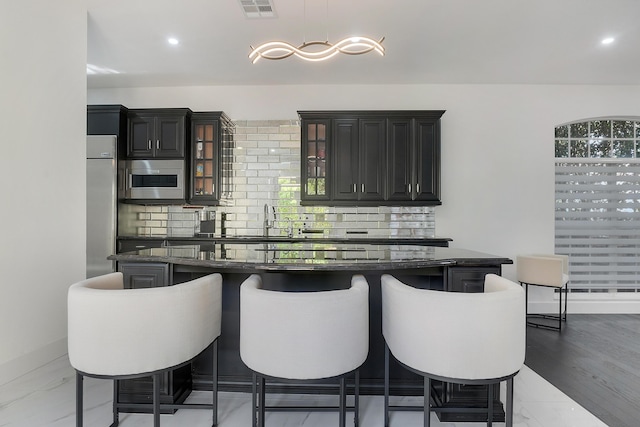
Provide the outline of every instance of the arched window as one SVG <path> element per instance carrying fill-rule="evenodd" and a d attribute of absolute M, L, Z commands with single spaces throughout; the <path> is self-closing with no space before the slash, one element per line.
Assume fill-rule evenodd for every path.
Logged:
<path fill-rule="evenodd" d="M 611 117 L 577 121 L 555 127 L 555 241 L 556 253 L 569 254 L 571 262 L 570 270 L 572 291 L 599 292 L 638 292 L 640 288 L 640 118 Z"/>

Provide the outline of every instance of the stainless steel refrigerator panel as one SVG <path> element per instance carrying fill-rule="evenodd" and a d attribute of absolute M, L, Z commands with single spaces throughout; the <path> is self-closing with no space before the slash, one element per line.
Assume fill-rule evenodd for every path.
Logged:
<path fill-rule="evenodd" d="M 116 159 L 116 136 L 92 136 L 87 136 L 87 159 Z"/>
<path fill-rule="evenodd" d="M 87 260 L 86 277 L 93 277 L 115 271 L 115 263 L 106 259 L 110 255 L 115 253 L 116 225 L 117 170 L 116 165 L 116 136 L 87 136 L 87 178 L 86 182 L 87 198 L 86 212 Z"/>

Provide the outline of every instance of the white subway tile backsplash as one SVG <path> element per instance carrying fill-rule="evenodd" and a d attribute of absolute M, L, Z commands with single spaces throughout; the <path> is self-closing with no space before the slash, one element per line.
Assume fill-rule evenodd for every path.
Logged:
<path fill-rule="evenodd" d="M 300 206 L 300 127 L 296 120 L 236 120 L 236 130 L 234 138 L 233 163 L 229 186 L 231 191 L 220 200 L 220 206 L 205 208 L 216 211 L 216 229 L 219 234 L 222 211 L 227 215 L 226 227 L 228 235 L 263 236 L 264 216 L 264 204 L 275 208 L 276 220 L 269 232 L 269 236 L 287 236 L 290 218 L 294 236 L 321 237 L 435 237 L 435 210 L 431 207 L 386 206 L 378 207 L 342 207 Z M 196 211 L 178 206 L 134 206 L 127 207 L 135 221 L 135 232 L 141 236 L 170 236 L 189 237 L 199 230 L 199 217 Z M 323 230 L 322 234 L 302 234 L 304 229 Z M 273 212 L 270 208 L 270 221 L 274 221 Z M 367 232 L 362 234 L 347 234 L 347 232 Z"/>

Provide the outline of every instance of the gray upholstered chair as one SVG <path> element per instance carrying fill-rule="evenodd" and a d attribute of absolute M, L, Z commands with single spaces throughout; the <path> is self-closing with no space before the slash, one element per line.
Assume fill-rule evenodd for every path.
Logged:
<path fill-rule="evenodd" d="M 567 255 L 562 255 L 550 254 L 548 255 L 536 255 L 518 256 L 516 260 L 517 275 L 517 279 L 525 288 L 525 298 L 527 306 L 527 325 L 555 330 L 562 331 L 562 321 L 566 322 L 567 317 L 568 284 L 569 280 L 568 271 L 569 259 Z M 559 306 L 558 315 L 536 313 L 530 314 L 528 310 L 528 286 L 531 285 L 547 287 L 559 289 Z M 557 327 L 540 320 L 530 320 L 534 318 L 550 319 L 557 322 Z M 564 290 L 564 313 L 563 310 L 563 288 Z"/>
<path fill-rule="evenodd" d="M 252 425 L 264 427 L 266 410 L 339 410 L 339 426 L 345 426 L 346 412 L 346 388 L 345 379 L 347 375 L 355 374 L 354 424 L 358 425 L 359 368 L 367 358 L 369 345 L 368 284 L 362 275 L 353 276 L 350 289 L 310 292 L 285 292 L 265 290 L 259 275 L 252 275 L 240 287 L 240 353 L 242 360 L 253 372 L 252 415 Z M 301 381 L 327 379 L 339 377 L 340 391 L 340 407 L 267 407 L 265 403 L 266 379 L 276 379 L 296 383 Z"/>
<path fill-rule="evenodd" d="M 384 400 L 385 426 L 389 426 L 389 412 L 395 410 L 424 410 L 424 426 L 430 426 L 430 399 L 431 379 L 460 384 L 487 384 L 488 393 L 488 407 L 478 409 L 487 414 L 487 425 L 491 425 L 493 418 L 493 385 L 507 380 L 506 422 L 508 427 L 512 425 L 513 406 L 513 379 L 523 365 L 525 356 L 525 324 L 524 291 L 518 284 L 494 274 L 487 274 L 484 283 L 484 293 L 449 292 L 419 289 L 406 285 L 390 275 L 383 275 L 381 279 L 382 303 L 382 326 L 385 343 L 385 395 Z M 424 405 L 419 407 L 389 406 L 389 370 L 390 354 L 404 367 L 424 377 Z"/>
<path fill-rule="evenodd" d="M 174 286 L 138 289 L 123 289 L 123 273 L 111 273 L 82 281 L 71 285 L 68 291 L 68 352 L 71 365 L 76 371 L 76 426 L 81 427 L 83 423 L 83 377 L 87 376 L 114 380 L 113 427 L 119 424 L 118 410 L 115 399 L 119 380 L 149 376 L 153 376 L 153 402 L 154 426 L 159 426 L 160 418 L 159 382 L 162 373 L 188 363 L 213 343 L 213 401 L 211 405 L 185 404 L 172 406 L 213 409 L 213 426 L 217 426 L 217 339 L 221 331 L 221 301 L 222 279 L 220 274 L 213 274 Z"/>

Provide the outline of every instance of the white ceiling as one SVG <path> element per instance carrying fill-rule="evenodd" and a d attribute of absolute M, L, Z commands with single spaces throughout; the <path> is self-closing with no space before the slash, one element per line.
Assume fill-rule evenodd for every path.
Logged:
<path fill-rule="evenodd" d="M 277 18 L 248 19 L 244 14 L 239 0 L 88 0 L 88 64 L 115 72 L 88 75 L 88 88 L 148 86 L 310 84 L 440 84 L 444 83 L 535 84 L 640 84 L 640 0 L 277 0 L 273 0 Z M 385 57 L 373 53 L 357 56 L 341 54 L 325 62 L 311 63 L 292 57 L 277 61 L 261 60 L 255 65 L 247 58 L 251 47 L 276 38 L 299 46 L 303 41 L 324 40 L 327 36 L 331 43 L 347 36 L 360 35 L 377 39 L 384 37 Z M 617 40 L 607 47 L 599 43 L 607 35 Z M 165 41 L 171 36 L 178 38 L 181 44 L 173 47 Z"/>

